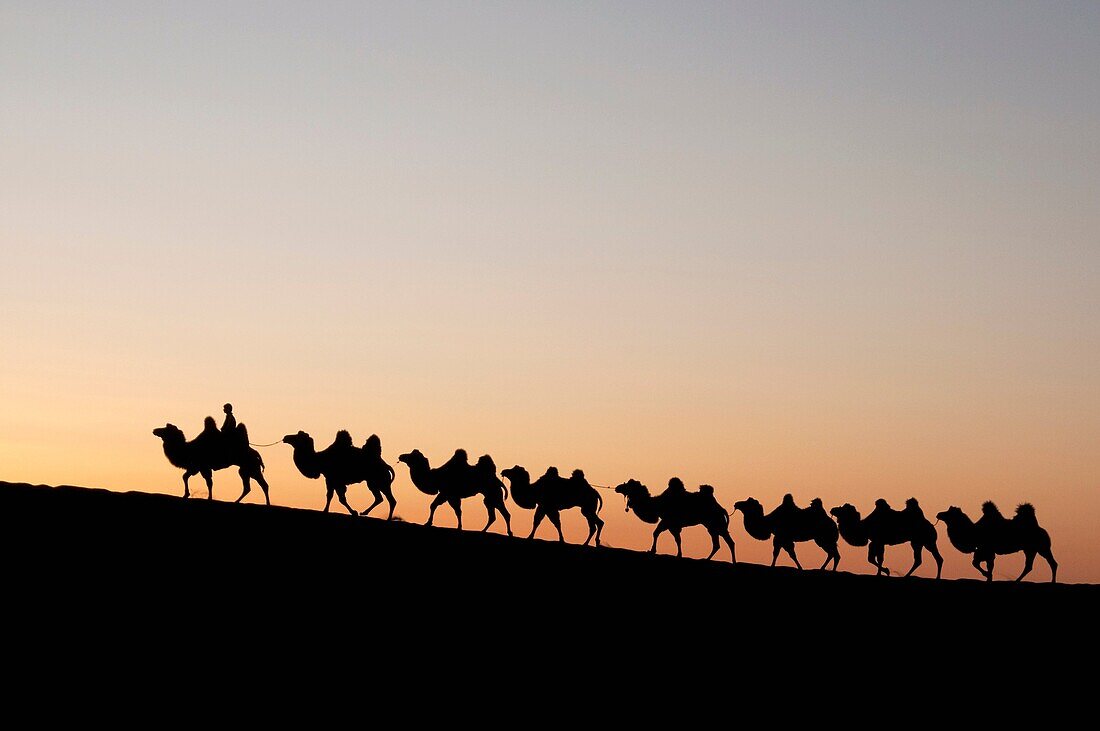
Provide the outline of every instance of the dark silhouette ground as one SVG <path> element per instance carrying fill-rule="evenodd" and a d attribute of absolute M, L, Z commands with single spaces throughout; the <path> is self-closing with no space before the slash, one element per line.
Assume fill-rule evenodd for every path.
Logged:
<path fill-rule="evenodd" d="M 290 508 L 193 500 L 168 495 L 0 483 L 0 548 L 3 552 L 7 636 L 55 641 L 71 649 L 91 641 L 141 645 L 156 653 L 190 652 L 192 643 L 219 656 L 248 651 L 250 659 L 325 651 L 367 666 L 401 660 L 415 665 L 422 677 L 470 662 L 493 661 L 494 672 L 506 676 L 514 665 L 529 671 L 550 658 L 608 689 L 624 682 L 716 682 L 734 686 L 814 663 L 808 683 L 867 685 L 879 668 L 915 678 L 929 672 L 969 684 L 1001 677 L 1064 673 L 1066 653 L 1095 657 L 1100 586 L 883 577 L 690 559 L 606 547 L 598 548 Z M 319 659 L 301 672 L 336 672 Z"/>

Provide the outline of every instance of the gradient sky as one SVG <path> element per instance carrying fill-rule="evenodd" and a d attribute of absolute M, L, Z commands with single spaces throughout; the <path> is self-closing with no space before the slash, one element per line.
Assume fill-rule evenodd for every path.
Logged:
<path fill-rule="evenodd" d="M 711 483 L 726 506 L 750 494 L 772 507 L 784 492 L 870 508 L 874 498 L 918 498 L 929 515 L 949 505 L 1034 501 L 1067 581 L 1100 581 L 1100 133 L 1100 6 L 1094 3 L 155 3 L 0 2 L 0 479 L 179 493 L 179 477 L 149 430 L 170 420 L 192 434 L 229 399 L 258 443 L 304 428 L 326 446 L 337 428 L 381 435 L 387 459 L 416 446 L 438 462 L 459 446 L 508 466 L 584 468 L 592 482 Z M 276 503 L 320 508 L 324 486 L 295 472 L 286 445 L 263 449 Z M 608 543 L 647 547 L 649 530 L 607 495 Z M 404 519 L 423 521 L 427 505 L 401 465 L 396 489 Z M 771 548 L 735 529 L 741 559 L 766 561 Z M 940 530 L 948 577 L 975 575 Z M 218 473 L 217 497 L 237 497 L 236 474 Z M 863 571 L 863 550 L 844 546 L 842 568 Z M 705 556 L 708 541 L 689 528 L 686 552 Z M 907 569 L 909 550 L 893 548 L 887 565 Z M 469 501 L 466 525 L 480 528 L 484 509 Z M 999 561 L 998 574 L 1015 575 L 1021 559 Z M 531 514 L 516 508 L 516 530 L 528 530 Z M 368 504 L 365 487 L 350 488 L 353 505 Z M 818 565 L 821 551 L 806 544 L 805 564 Z M 575 541 L 583 523 L 574 516 L 565 525 Z"/>

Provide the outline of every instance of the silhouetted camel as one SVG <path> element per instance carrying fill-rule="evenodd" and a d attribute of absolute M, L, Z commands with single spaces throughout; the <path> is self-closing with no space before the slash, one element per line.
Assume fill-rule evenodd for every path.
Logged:
<path fill-rule="evenodd" d="M 834 572 L 840 560 L 837 526 L 825 511 L 819 498 L 815 498 L 807 509 L 798 508 L 793 501 L 793 497 L 787 494 L 782 504 L 769 514 L 765 515 L 761 504 L 751 497 L 734 504 L 734 512 L 740 511 L 744 517 L 745 530 L 753 537 L 759 540 L 773 539 L 773 556 L 771 565 L 775 566 L 780 550 L 786 550 L 798 568 L 803 569 L 795 553 L 795 543 L 812 540 L 826 552 L 826 558 L 820 569 L 825 569 L 832 560 Z"/>
<path fill-rule="evenodd" d="M 408 466 L 414 486 L 423 493 L 435 496 L 430 506 L 430 512 L 426 525 L 432 525 L 437 508 L 444 503 L 449 504 L 455 512 L 458 528 L 462 528 L 461 500 L 481 494 L 488 513 L 488 520 L 481 532 L 486 532 L 496 519 L 496 511 L 500 512 L 506 523 L 507 533 L 511 537 L 510 514 L 505 504 L 508 493 L 507 486 L 497 477 L 495 465 L 489 455 L 483 455 L 475 466 L 469 465 L 466 451 L 459 448 L 448 462 L 437 468 L 431 468 L 429 461 L 420 451 L 414 450 L 399 456 L 398 460 Z"/>
<path fill-rule="evenodd" d="M 677 556 L 682 556 L 681 531 L 684 526 L 701 525 L 706 528 L 712 540 L 712 550 L 707 559 L 712 558 L 719 549 L 719 536 L 725 541 L 731 552 L 731 561 L 736 563 L 735 545 L 729 532 L 729 516 L 714 497 L 712 486 L 702 484 L 698 492 L 687 492 L 679 478 L 672 478 L 667 489 L 656 497 L 652 496 L 646 486 L 633 479 L 616 487 L 615 491 L 627 498 L 627 513 L 632 509 L 642 522 L 658 524 L 653 534 L 653 543 L 648 552 L 655 552 L 659 535 L 666 530 L 673 534 L 677 547 Z"/>
<path fill-rule="evenodd" d="M 282 441 L 292 446 L 294 463 L 301 473 L 309 479 L 316 479 L 323 476 L 326 484 L 326 500 L 324 511 L 328 512 L 333 494 L 352 516 L 358 514 L 346 500 L 347 485 L 366 480 L 362 452 L 354 446 L 349 432 L 340 429 L 331 445 L 320 452 L 316 451 L 314 441 L 310 435 L 303 431 L 284 436 Z"/>
<path fill-rule="evenodd" d="M 263 491 L 266 504 L 270 505 L 268 484 L 263 475 L 264 465 L 262 458 L 256 450 L 249 447 L 246 427 L 242 424 L 237 427 L 232 437 L 220 434 L 215 428 L 212 434 L 207 430 L 191 441 L 187 441 L 183 431 L 171 423 L 153 430 L 153 434 L 162 439 L 164 453 L 172 465 L 183 469 L 184 499 L 190 496 L 188 481 L 192 475 L 201 474 L 209 490 L 208 498 L 212 500 L 212 472 L 234 466 L 238 466 L 244 489 L 235 502 L 239 502 L 251 491 L 250 480 L 254 479 Z M 213 418 L 207 417 L 208 423 L 213 424 Z"/>
<path fill-rule="evenodd" d="M 1052 554 L 1049 533 L 1038 525 L 1033 505 L 1027 503 L 1017 506 L 1016 515 L 1010 520 L 1005 518 L 991 501 L 983 504 L 983 517 L 976 524 L 958 507 L 953 506 L 937 514 L 937 518 L 946 524 L 949 540 L 960 552 L 973 555 L 973 565 L 989 581 L 993 581 L 993 569 L 996 555 L 1005 555 L 1021 551 L 1025 553 L 1025 567 L 1016 581 L 1022 580 L 1032 569 L 1036 554 L 1041 555 L 1051 568 L 1051 583 L 1056 582 L 1057 563 Z"/>
<path fill-rule="evenodd" d="M 579 507 L 589 526 L 589 533 L 583 545 L 588 545 L 595 535 L 595 544 L 599 547 L 604 521 L 597 515 L 603 504 L 598 491 L 589 484 L 582 471 L 576 469 L 570 479 L 562 478 L 555 467 L 549 468 L 545 474 L 532 484 L 528 471 L 520 465 L 502 471 L 501 475 L 510 481 L 512 500 L 523 509 L 535 509 L 532 527 L 528 538 L 532 538 L 543 518 L 547 517 L 557 530 L 560 542 L 564 542 L 560 519 L 560 511 Z"/>
<path fill-rule="evenodd" d="M 875 509 L 866 518 L 861 519 L 859 511 L 850 504 L 832 508 L 829 512 L 837 518 L 840 535 L 852 546 L 868 546 L 868 561 L 877 568 L 876 575 L 884 573 L 890 576 L 890 570 L 883 565 L 885 546 L 909 543 L 914 551 L 914 562 L 905 576 L 909 576 L 921 565 L 924 548 L 931 553 L 937 564 L 936 579 L 940 578 L 943 561 L 937 546 L 937 532 L 934 525 L 925 518 L 915 498 L 906 500 L 906 508 L 901 511 L 893 510 L 884 499 L 876 500 Z"/>

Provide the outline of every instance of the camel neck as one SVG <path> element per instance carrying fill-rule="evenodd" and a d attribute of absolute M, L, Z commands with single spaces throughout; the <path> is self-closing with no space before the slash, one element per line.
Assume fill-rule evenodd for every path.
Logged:
<path fill-rule="evenodd" d="M 762 511 L 753 510 L 750 512 L 742 510 L 744 517 L 744 523 L 746 531 L 754 538 L 758 540 L 768 540 L 772 535 L 772 530 L 768 520 L 764 516 Z"/>
<path fill-rule="evenodd" d="M 649 494 L 633 498 L 628 503 L 629 508 L 634 511 L 638 518 L 647 523 L 657 523 L 660 519 L 660 512 L 657 500 Z"/>
<path fill-rule="evenodd" d="M 294 446 L 293 453 L 293 460 L 296 466 L 305 477 L 312 479 L 316 479 L 321 476 L 321 472 L 316 451 L 312 446 Z"/>
<path fill-rule="evenodd" d="M 170 463 L 185 468 L 188 461 L 189 452 L 188 443 L 182 438 L 177 439 L 166 439 L 163 443 L 163 450 Z"/>
<path fill-rule="evenodd" d="M 517 475 L 511 482 L 511 498 L 516 504 L 525 509 L 533 509 L 537 507 L 538 503 L 538 490 L 530 480 L 529 476 Z"/>
<path fill-rule="evenodd" d="M 845 541 L 854 546 L 862 546 L 867 545 L 869 539 L 862 520 L 853 518 L 839 521 L 838 526 L 839 530 Z"/>
<path fill-rule="evenodd" d="M 429 465 L 425 462 L 416 462 L 409 465 L 410 478 L 417 489 L 424 494 L 434 495 L 438 494 L 439 490 L 432 478 L 432 471 Z"/>
<path fill-rule="evenodd" d="M 977 543 L 974 539 L 974 524 L 968 520 L 960 520 L 947 523 L 948 540 L 960 551 L 966 553 L 970 553 L 974 551 Z"/>

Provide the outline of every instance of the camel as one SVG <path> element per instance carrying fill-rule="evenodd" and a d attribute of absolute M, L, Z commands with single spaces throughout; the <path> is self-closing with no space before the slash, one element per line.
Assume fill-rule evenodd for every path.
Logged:
<path fill-rule="evenodd" d="M 508 493 L 507 486 L 497 477 L 495 464 L 489 455 L 483 455 L 475 466 L 469 465 L 467 454 L 463 449 L 457 450 L 450 460 L 442 466 L 432 469 L 426 455 L 415 449 L 399 456 L 398 460 L 408 466 L 414 486 L 424 494 L 435 496 L 430 506 L 430 512 L 426 525 L 432 526 L 436 509 L 444 503 L 450 504 L 456 516 L 458 529 L 462 528 L 461 500 L 481 494 L 488 513 L 488 520 L 481 532 L 486 532 L 496 519 L 496 511 L 500 512 L 505 521 L 508 536 L 513 535 L 510 525 L 510 514 L 505 504 Z"/>
<path fill-rule="evenodd" d="M 326 500 L 324 512 L 328 512 L 334 494 L 351 515 L 359 515 L 346 500 L 347 485 L 367 480 L 367 471 L 364 466 L 365 461 L 360 449 L 355 447 L 349 432 L 340 429 L 331 445 L 320 452 L 316 451 L 313 438 L 304 431 L 284 436 L 282 441 L 292 446 L 294 463 L 301 473 L 310 480 L 324 477 L 326 486 Z M 395 502 L 389 493 L 391 518 Z M 379 495 L 375 493 L 376 500 L 372 508 L 380 502 Z"/>
<path fill-rule="evenodd" d="M 687 492 L 679 478 L 672 478 L 667 489 L 658 496 L 652 496 L 646 486 L 633 478 L 615 488 L 616 492 L 625 496 L 627 503 L 627 513 L 632 509 L 643 522 L 657 525 L 653 533 L 653 542 L 649 552 L 656 552 L 658 536 L 666 530 L 673 534 L 676 544 L 678 557 L 682 557 L 681 531 L 684 526 L 703 525 L 711 536 L 712 550 L 707 559 L 711 559 L 719 549 L 719 537 L 725 541 L 731 551 L 731 562 L 736 563 L 735 545 L 729 532 L 729 516 L 714 497 L 714 488 L 708 485 L 701 485 L 698 492 Z"/>
<path fill-rule="evenodd" d="M 528 471 L 521 466 L 517 465 L 502 471 L 501 475 L 510 481 L 512 500 L 522 508 L 535 510 L 532 527 L 528 539 L 533 538 L 542 518 L 547 517 L 557 530 L 560 542 L 564 542 L 560 519 L 560 511 L 578 507 L 589 524 L 589 533 L 583 545 L 588 545 L 595 536 L 595 545 L 599 546 L 604 522 L 597 514 L 604 504 L 598 491 L 589 484 L 581 470 L 575 470 L 570 478 L 562 478 L 555 467 L 549 468 L 545 474 L 532 484 Z"/>
<path fill-rule="evenodd" d="M 1038 525 L 1033 505 L 1026 503 L 1019 505 L 1013 518 L 1006 519 L 991 501 L 982 506 L 983 516 L 976 524 L 958 507 L 953 506 L 937 514 L 937 518 L 946 524 L 949 540 L 956 549 L 965 554 L 973 554 L 973 566 L 989 581 L 993 581 L 993 569 L 996 556 L 1024 551 L 1025 556 L 1025 567 L 1016 581 L 1021 580 L 1030 573 L 1037 553 L 1045 559 L 1051 570 L 1051 583 L 1056 583 L 1057 563 L 1052 554 L 1049 533 Z M 982 563 L 987 565 L 983 570 Z"/>
<path fill-rule="evenodd" d="M 832 560 L 834 572 L 841 558 L 838 549 L 838 530 L 834 522 L 825 511 L 820 498 L 815 498 L 807 509 L 798 508 L 794 503 L 792 495 L 787 494 L 780 507 L 765 516 L 761 503 L 751 497 L 734 504 L 734 512 L 740 511 L 744 517 L 745 529 L 752 537 L 761 540 L 773 539 L 773 556 L 771 566 L 775 567 L 780 550 L 785 550 L 799 569 L 803 568 L 795 553 L 795 543 L 812 540 L 827 553 L 825 560 L 820 569 L 824 570 Z"/>
<path fill-rule="evenodd" d="M 906 500 L 906 508 L 901 511 L 893 510 L 884 499 L 876 500 L 876 507 L 867 517 L 862 519 L 858 510 L 850 504 L 832 508 L 829 512 L 836 517 L 840 534 L 851 546 L 868 546 L 868 560 L 876 569 L 876 575 L 890 575 L 890 570 L 883 565 L 885 546 L 910 543 L 914 554 L 914 563 L 905 576 L 910 576 L 922 563 L 923 550 L 927 548 L 937 563 L 936 579 L 940 579 L 943 561 L 937 546 L 937 532 L 934 525 L 925 518 L 915 497 Z"/>
<path fill-rule="evenodd" d="M 199 474 L 203 477 L 209 490 L 208 499 L 212 499 L 212 472 L 236 465 L 243 484 L 243 491 L 235 502 L 240 502 L 251 490 L 250 480 L 255 480 L 263 491 L 266 504 L 270 505 L 269 486 L 263 474 L 264 464 L 261 456 L 256 450 L 249 447 L 246 427 L 242 424 L 235 429 L 236 443 L 232 443 L 221 433 L 207 429 L 195 439 L 188 441 L 182 430 L 170 423 L 153 430 L 153 434 L 162 439 L 164 454 L 173 465 L 183 470 L 184 498 L 190 497 L 188 480 L 192 475 Z M 213 418 L 207 417 L 208 427 L 213 424 Z"/>

